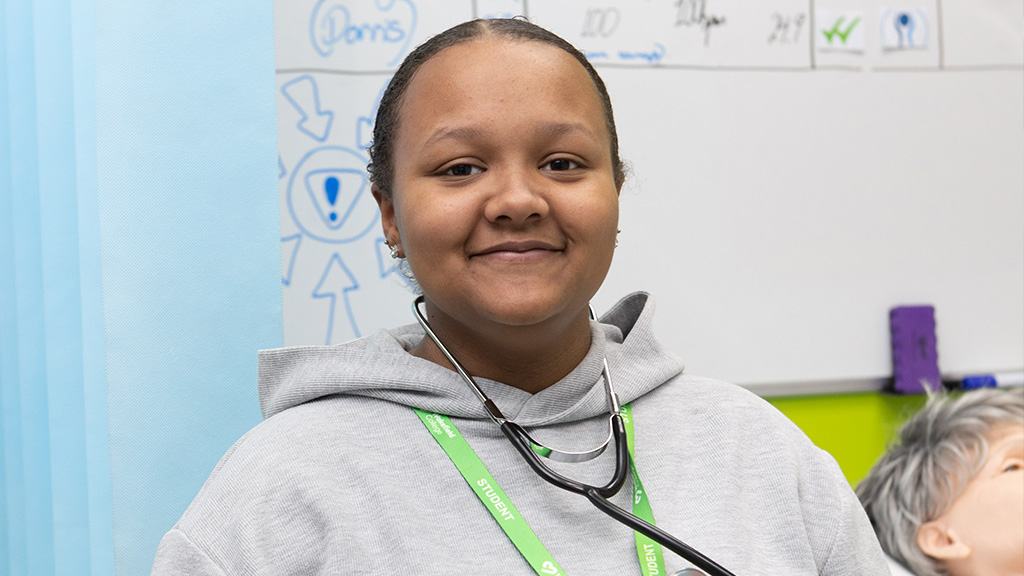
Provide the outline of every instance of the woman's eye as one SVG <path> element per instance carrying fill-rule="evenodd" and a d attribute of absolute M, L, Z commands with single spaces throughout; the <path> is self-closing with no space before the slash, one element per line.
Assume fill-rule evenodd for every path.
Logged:
<path fill-rule="evenodd" d="M 568 159 L 557 159 L 549 162 L 541 167 L 542 170 L 561 171 L 576 169 L 580 167 L 578 163 Z"/>
<path fill-rule="evenodd" d="M 443 174 L 447 176 L 469 176 L 481 173 L 483 170 L 476 166 L 468 164 L 457 164 L 447 169 Z"/>
<path fill-rule="evenodd" d="M 1022 469 L 1022 465 L 1019 463 L 1013 463 L 1004 466 L 1002 472 L 1013 472 L 1018 471 Z"/>

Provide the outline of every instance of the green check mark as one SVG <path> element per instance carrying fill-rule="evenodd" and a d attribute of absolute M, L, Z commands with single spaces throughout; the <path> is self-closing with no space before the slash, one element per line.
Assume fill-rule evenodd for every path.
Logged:
<path fill-rule="evenodd" d="M 841 27 L 845 19 L 845 16 L 841 16 L 835 23 L 831 30 L 822 30 L 826 37 L 830 45 L 833 41 L 833 37 L 838 36 L 843 44 L 845 45 L 849 35 L 860 21 L 860 17 L 855 17 L 844 30 L 840 30 Z"/>

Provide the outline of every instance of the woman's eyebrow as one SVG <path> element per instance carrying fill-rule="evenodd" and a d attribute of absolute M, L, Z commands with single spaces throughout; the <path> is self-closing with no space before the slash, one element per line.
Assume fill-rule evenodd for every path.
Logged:
<path fill-rule="evenodd" d="M 583 133 L 585 136 L 593 140 L 598 140 L 594 133 L 584 124 L 579 122 L 554 122 L 542 124 L 536 131 L 542 136 L 553 137 L 579 132 Z"/>
<path fill-rule="evenodd" d="M 437 129 L 424 141 L 423 148 L 429 147 L 444 140 L 471 141 L 485 137 L 487 130 L 470 126 L 453 127 L 443 126 Z M 534 131 L 539 136 L 549 138 L 575 133 L 580 133 L 592 140 L 598 140 L 595 134 L 585 124 L 578 122 L 547 122 L 538 126 Z"/>
<path fill-rule="evenodd" d="M 433 132 L 426 140 L 422 146 L 425 148 L 445 140 L 468 141 L 480 138 L 484 135 L 485 131 L 481 129 L 473 127 L 452 127 L 442 126 Z"/>

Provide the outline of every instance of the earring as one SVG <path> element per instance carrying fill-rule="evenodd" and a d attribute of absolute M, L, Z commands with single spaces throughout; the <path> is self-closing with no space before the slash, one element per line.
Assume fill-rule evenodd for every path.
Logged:
<path fill-rule="evenodd" d="M 387 245 L 389 246 L 390 252 L 390 256 L 394 259 L 400 258 L 399 257 L 399 253 L 397 245 L 393 245 L 389 243 Z"/>
<path fill-rule="evenodd" d="M 616 249 L 619 245 L 619 240 L 618 236 L 621 232 L 621 229 L 617 229 L 617 235 L 615 241 L 614 247 L 616 247 Z"/>

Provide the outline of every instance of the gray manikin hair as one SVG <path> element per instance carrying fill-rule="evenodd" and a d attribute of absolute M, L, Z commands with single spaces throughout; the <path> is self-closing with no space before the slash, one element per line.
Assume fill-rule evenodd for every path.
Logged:
<path fill-rule="evenodd" d="M 965 393 L 957 397 L 939 393 L 930 397 L 925 406 L 900 428 L 898 443 L 878 460 L 856 491 L 870 518 L 883 549 L 918 576 L 945 576 L 949 574 L 943 563 L 926 555 L 917 545 L 917 533 L 920 526 L 944 514 L 987 460 L 988 446 L 985 436 L 993 427 L 1006 423 L 1024 423 L 1024 393 L 1018 389 L 984 389 Z"/>

